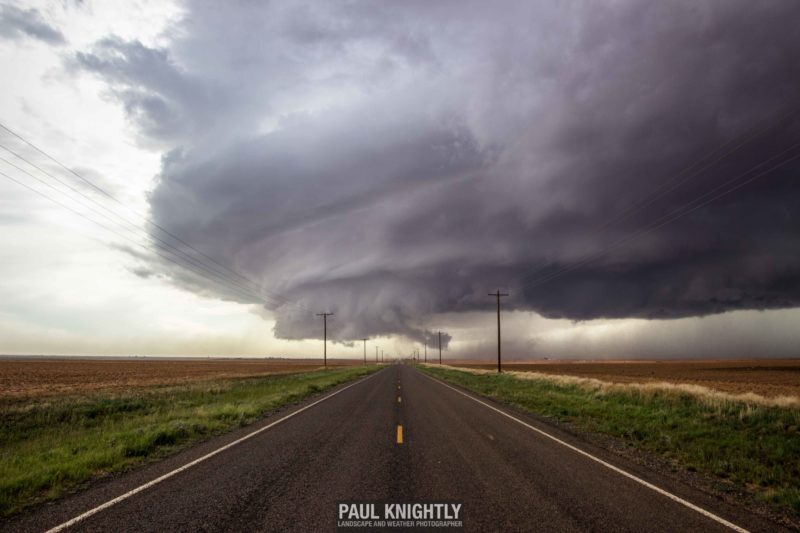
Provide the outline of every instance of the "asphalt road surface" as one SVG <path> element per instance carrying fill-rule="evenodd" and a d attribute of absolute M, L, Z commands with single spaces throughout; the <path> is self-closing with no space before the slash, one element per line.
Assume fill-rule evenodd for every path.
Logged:
<path fill-rule="evenodd" d="M 463 503 L 463 518 L 466 531 L 732 531 L 732 526 L 754 531 L 780 531 L 780 526 L 594 447 L 530 417 L 438 382 L 408 365 L 392 365 L 364 379 L 276 414 L 254 425 L 199 445 L 166 460 L 93 485 L 90 489 L 38 508 L 3 526 L 13 531 L 47 531 L 117 498 L 123 498 L 62 530 L 69 531 L 329 531 L 336 529 L 337 503 L 344 501 L 427 502 L 453 501 Z M 266 429 L 150 486 L 142 486 L 261 428 Z"/>

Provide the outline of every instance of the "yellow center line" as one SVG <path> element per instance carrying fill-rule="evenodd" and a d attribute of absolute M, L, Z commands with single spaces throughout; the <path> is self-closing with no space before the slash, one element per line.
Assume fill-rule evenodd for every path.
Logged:
<path fill-rule="evenodd" d="M 403 429 L 402 425 L 397 425 L 397 444 L 403 444 Z"/>

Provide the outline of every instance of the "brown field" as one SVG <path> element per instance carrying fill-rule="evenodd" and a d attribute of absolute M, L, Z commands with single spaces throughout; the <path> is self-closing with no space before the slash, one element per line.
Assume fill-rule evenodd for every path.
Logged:
<path fill-rule="evenodd" d="M 597 379 L 615 383 L 645 383 L 664 382 L 696 385 L 731 394 L 753 393 L 767 397 L 789 396 L 800 397 L 800 359 L 783 360 L 691 361 L 619 361 L 599 362 L 595 361 L 516 363 L 503 363 L 505 370 L 537 372 L 554 375 L 565 375 Z M 450 362 L 451 365 L 471 368 L 496 369 L 496 363 Z"/>
<path fill-rule="evenodd" d="M 320 360 L 188 359 L 184 360 L 122 359 L 90 359 L 86 358 L 36 359 L 0 359 L 0 399 L 18 399 L 59 395 L 79 395 L 97 392 L 116 392 L 141 387 L 178 385 L 192 382 L 259 376 L 271 374 L 308 371 L 323 367 Z M 329 360 L 329 366 L 338 366 L 359 364 L 355 361 Z"/>

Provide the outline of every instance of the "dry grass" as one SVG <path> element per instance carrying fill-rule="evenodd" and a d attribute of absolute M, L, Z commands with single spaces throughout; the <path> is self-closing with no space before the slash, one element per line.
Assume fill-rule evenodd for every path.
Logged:
<path fill-rule="evenodd" d="M 530 378 L 534 376 L 544 379 L 548 376 L 567 381 L 562 382 L 577 383 L 596 388 L 608 387 L 612 384 L 619 385 L 631 385 L 631 389 L 648 390 L 674 390 L 702 397 L 741 401 L 766 405 L 797 405 L 800 400 L 800 360 L 707 361 L 560 362 L 520 363 L 505 364 L 503 368 L 511 373 L 519 373 Z M 494 365 L 486 363 L 464 362 L 451 365 L 461 368 L 493 370 Z M 583 379 L 575 381 L 569 377 Z"/>
<path fill-rule="evenodd" d="M 676 383 L 668 381 L 657 381 L 653 379 L 642 382 L 629 381 L 617 382 L 612 375 L 603 373 L 611 379 L 602 379 L 565 374 L 556 374 L 516 369 L 523 365 L 507 365 L 505 373 L 521 379 L 544 381 L 558 385 L 575 385 L 598 394 L 605 394 L 618 392 L 645 395 L 666 394 L 689 395 L 708 405 L 718 406 L 728 403 L 738 403 L 771 407 L 800 408 L 800 395 L 785 395 L 767 396 L 753 392 L 732 393 L 693 383 Z M 475 374 L 494 374 L 495 370 L 471 366 L 450 366 L 449 368 L 463 370 Z M 758 390 L 760 384 L 754 383 L 751 388 Z M 793 386 L 800 390 L 800 382 Z M 610 363 L 609 365 L 621 365 L 621 363 Z M 571 365 L 577 368 L 577 363 Z M 800 365 L 795 367 L 800 371 Z M 628 363 L 634 365 L 638 363 Z"/>
<path fill-rule="evenodd" d="M 214 380 L 265 376 L 275 374 L 312 371 L 322 367 L 321 360 L 211 359 L 158 360 L 148 359 L 74 359 L 70 358 L 52 359 L 28 359 L 17 358 L 0 360 L 0 400 L 36 398 L 69 395 L 79 395 L 134 390 L 142 387 L 183 385 L 188 383 Z M 329 366 L 350 366 L 358 362 L 329 360 Z"/>

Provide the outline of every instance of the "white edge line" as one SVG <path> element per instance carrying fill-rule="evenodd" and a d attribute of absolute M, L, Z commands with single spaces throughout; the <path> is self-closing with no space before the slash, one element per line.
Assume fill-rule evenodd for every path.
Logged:
<path fill-rule="evenodd" d="M 660 494 L 697 512 L 735 531 L 742 533 L 749 533 L 747 530 L 692 503 L 652 484 L 595 456 L 564 441 L 495 407 L 440 380 L 422 372 L 423 375 L 456 392 L 503 415 L 528 428 L 576 452 L 624 476 Z"/>
<path fill-rule="evenodd" d="M 78 523 L 128 498 L 186 470 L 271 428 L 340 393 L 371 378 L 380 372 L 375 372 L 327 395 L 267 425 L 244 436 L 207 454 L 123 494 L 75 517 L 46 531 L 46 533 L 57 533 Z"/>

